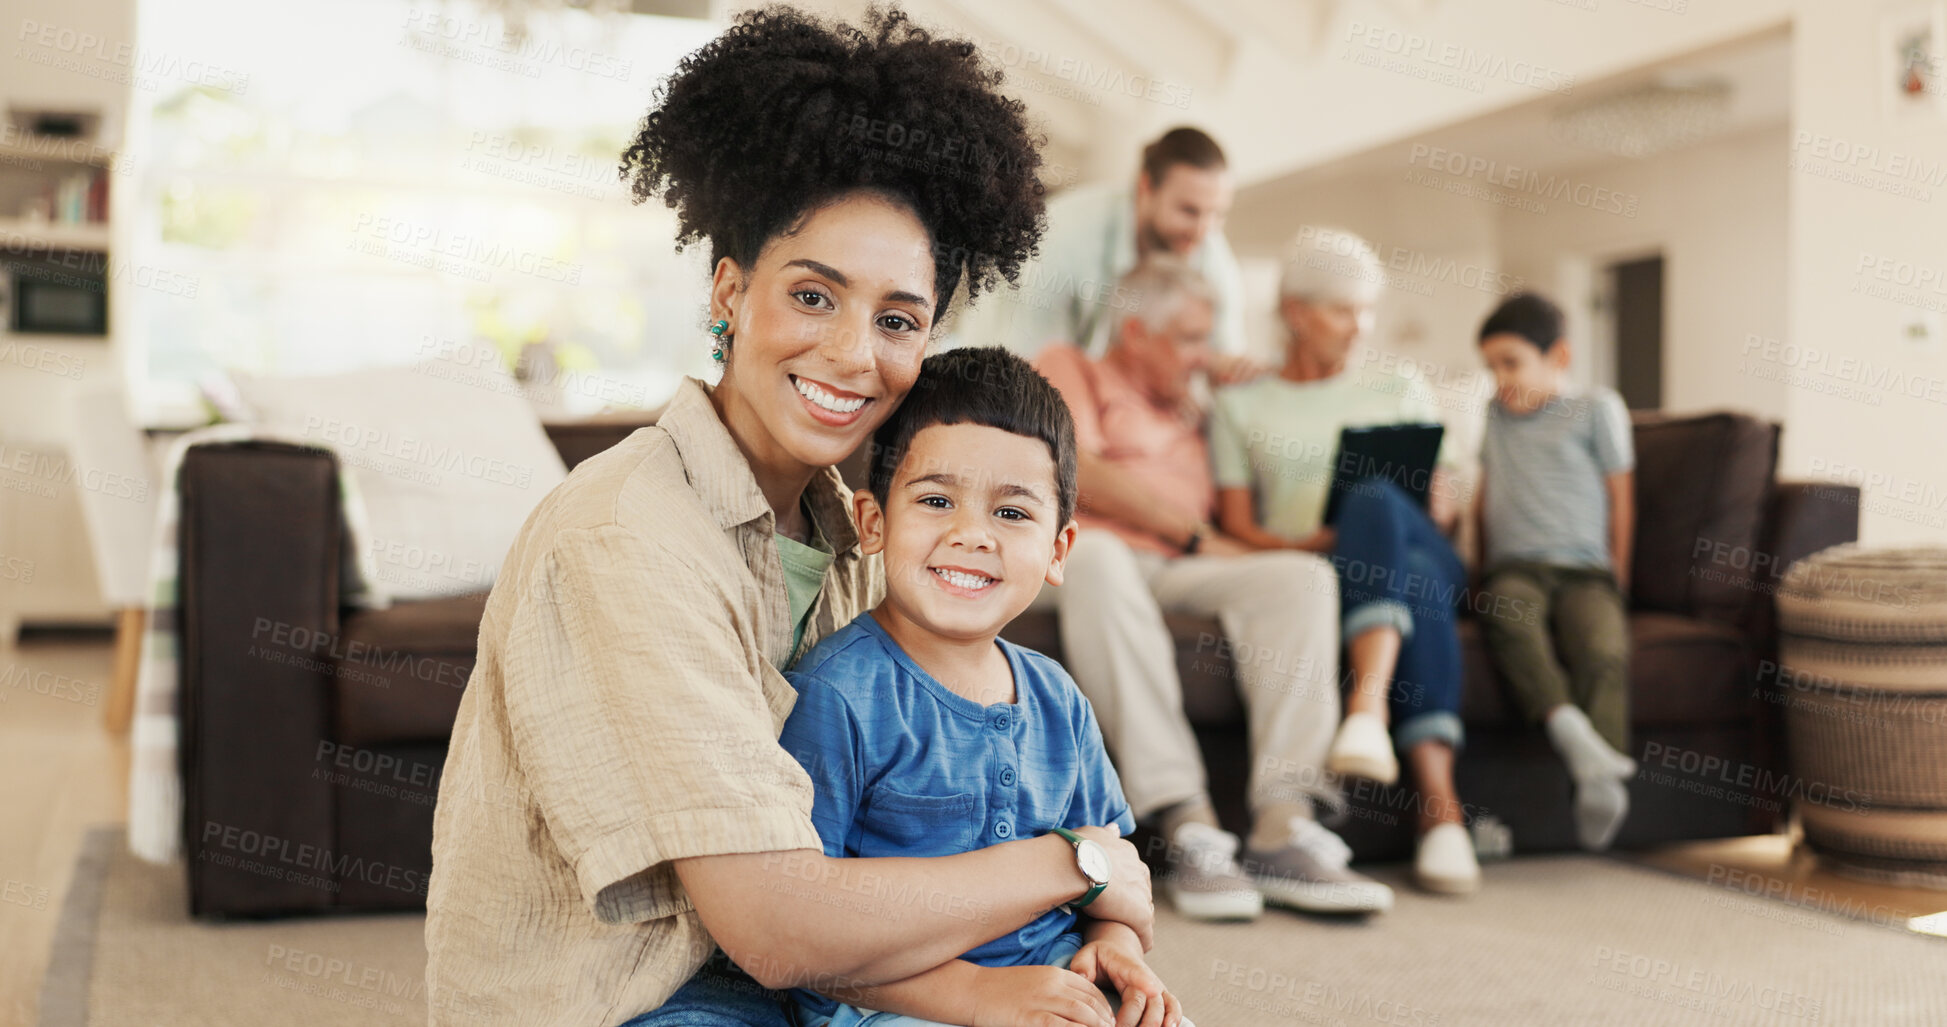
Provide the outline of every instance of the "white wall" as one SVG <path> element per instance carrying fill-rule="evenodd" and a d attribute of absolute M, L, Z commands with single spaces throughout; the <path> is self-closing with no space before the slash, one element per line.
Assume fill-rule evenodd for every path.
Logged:
<path fill-rule="evenodd" d="M 1947 114 L 1908 124 L 1887 118 L 1881 92 L 1889 77 L 1880 59 L 1879 9 L 1844 0 L 1799 0 L 1794 35 L 1792 155 L 1804 169 L 1788 173 L 1789 237 L 1786 344 L 1775 363 L 1805 376 L 1808 385 L 1789 389 L 1782 469 L 1786 474 L 1866 483 L 1862 541 L 1878 544 L 1942 544 L 1947 534 L 1947 343 L 1914 344 L 1903 337 L 1908 327 L 1947 307 L 1947 183 L 1931 185 L 1947 166 Z M 1813 169 L 1892 167 L 1896 157 L 1909 175 L 1921 168 L 1929 196 L 1923 200 L 1812 173 Z M 1877 157 L 1850 166 L 1818 156 L 1820 136 L 1877 151 Z M 1883 187 L 1896 176 L 1879 172 L 1869 181 Z M 1898 280 L 1924 277 L 1928 284 L 1901 286 Z M 1892 298 L 1869 293 L 1883 287 L 1897 291 Z M 1830 357 L 1810 357 L 1813 348 Z"/>
<path fill-rule="evenodd" d="M 1571 204 L 1553 204 L 1542 217 L 1511 209 L 1500 216 L 1501 259 L 1506 268 L 1576 312 L 1578 323 L 1571 332 L 1579 379 L 1613 385 L 1611 354 L 1594 351 L 1589 311 L 1577 308 L 1573 265 L 1584 259 L 1597 270 L 1613 260 L 1659 250 L 1665 258 L 1663 408 L 1679 412 L 1734 408 L 1776 420 L 1789 415 L 1787 386 L 1748 367 L 1743 354 L 1749 337 L 1780 339 L 1786 325 L 1786 162 L 1789 132 L 1779 125 L 1634 161 L 1615 161 L 1584 166 L 1564 173 L 1575 181 L 1593 183 L 1637 198 L 1635 218 Z"/>

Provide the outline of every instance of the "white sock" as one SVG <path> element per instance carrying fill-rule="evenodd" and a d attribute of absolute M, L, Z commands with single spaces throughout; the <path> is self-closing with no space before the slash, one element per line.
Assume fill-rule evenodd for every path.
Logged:
<path fill-rule="evenodd" d="M 1625 778 L 1602 777 L 1576 781 L 1574 807 L 1578 839 L 1583 848 L 1592 851 L 1606 850 L 1613 841 L 1628 813 L 1629 801 Z"/>
<path fill-rule="evenodd" d="M 1635 762 L 1613 748 L 1596 730 L 1583 711 L 1572 704 L 1563 704 L 1550 713 L 1545 720 L 1546 731 L 1551 743 L 1564 760 L 1578 786 L 1588 781 L 1624 779 L 1633 776 L 1636 770 Z"/>

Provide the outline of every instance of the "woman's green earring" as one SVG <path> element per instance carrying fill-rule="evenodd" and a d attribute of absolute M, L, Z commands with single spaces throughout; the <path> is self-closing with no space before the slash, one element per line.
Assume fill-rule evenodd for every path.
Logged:
<path fill-rule="evenodd" d="M 711 354 L 714 361 L 721 365 L 726 362 L 726 341 L 724 337 L 729 327 L 727 320 L 718 319 L 710 325 L 709 330 L 715 339 Z"/>

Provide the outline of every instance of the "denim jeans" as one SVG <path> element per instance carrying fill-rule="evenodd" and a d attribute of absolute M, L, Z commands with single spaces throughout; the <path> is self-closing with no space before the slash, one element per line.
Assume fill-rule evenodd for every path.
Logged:
<path fill-rule="evenodd" d="M 1465 570 L 1455 552 L 1424 511 L 1395 484 L 1385 479 L 1366 479 L 1344 496 L 1335 526 L 1337 537 L 1332 562 L 1338 573 L 1344 642 L 1377 627 L 1396 627 L 1401 637 L 1401 647 L 1389 697 L 1393 741 L 1402 752 L 1425 740 L 1438 740 L 1458 749 L 1464 737 L 1460 719 L 1461 659 L 1454 612 L 1466 585 Z"/>
<path fill-rule="evenodd" d="M 904 1015 L 877 1011 L 841 1004 L 831 1017 L 823 1017 L 801 1007 L 798 1013 L 802 1027 L 946 1027 L 937 1022 Z M 1067 967 L 1083 944 L 1080 934 L 1072 932 L 1058 937 L 1049 953 L 1048 965 Z M 1119 1002 L 1111 998 L 1111 1007 L 1119 1009 Z"/>
<path fill-rule="evenodd" d="M 765 989 L 721 953 L 717 952 L 659 1008 L 636 1016 L 618 1027 L 742 1027 L 749 1024 L 758 1027 L 793 1027 L 784 992 Z"/>

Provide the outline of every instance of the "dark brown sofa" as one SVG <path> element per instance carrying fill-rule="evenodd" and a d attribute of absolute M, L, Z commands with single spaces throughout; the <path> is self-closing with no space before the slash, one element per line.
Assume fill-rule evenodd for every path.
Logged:
<path fill-rule="evenodd" d="M 485 594 L 364 611 L 341 607 L 336 587 L 342 536 L 332 459 L 316 451 L 269 443 L 237 443 L 192 449 L 181 472 L 181 755 L 190 904 L 195 916 L 226 917 L 421 906 L 429 870 L 432 809 L 452 721 L 472 663 Z M 1633 614 L 1635 755 L 1674 756 L 1668 780 L 1638 779 L 1623 846 L 1766 831 L 1779 822 L 1767 799 L 1695 770 L 1703 758 L 1776 770 L 1783 759 L 1768 705 L 1757 699 L 1757 670 L 1774 649 L 1769 590 L 1792 560 L 1857 536 L 1857 490 L 1773 482 L 1778 429 L 1746 417 L 1724 414 L 1637 423 L 1639 514 Z M 1474 812 L 1492 814 L 1511 826 L 1520 851 L 1572 846 L 1568 788 L 1543 738 L 1512 715 L 1471 625 L 1465 625 L 1467 746 L 1459 763 L 1459 788 Z M 1172 618 L 1189 714 L 1202 741 L 1224 817 L 1237 826 L 1248 760 L 1240 712 L 1214 622 Z M 1414 796 L 1405 790 L 1361 788 L 1340 828 L 1362 858 L 1393 858 L 1410 852 Z M 637 424 L 550 426 L 549 434 L 570 466 L 618 441 Z M 1060 657 L 1053 617 L 1028 614 L 1009 628 L 1008 636 Z"/>

